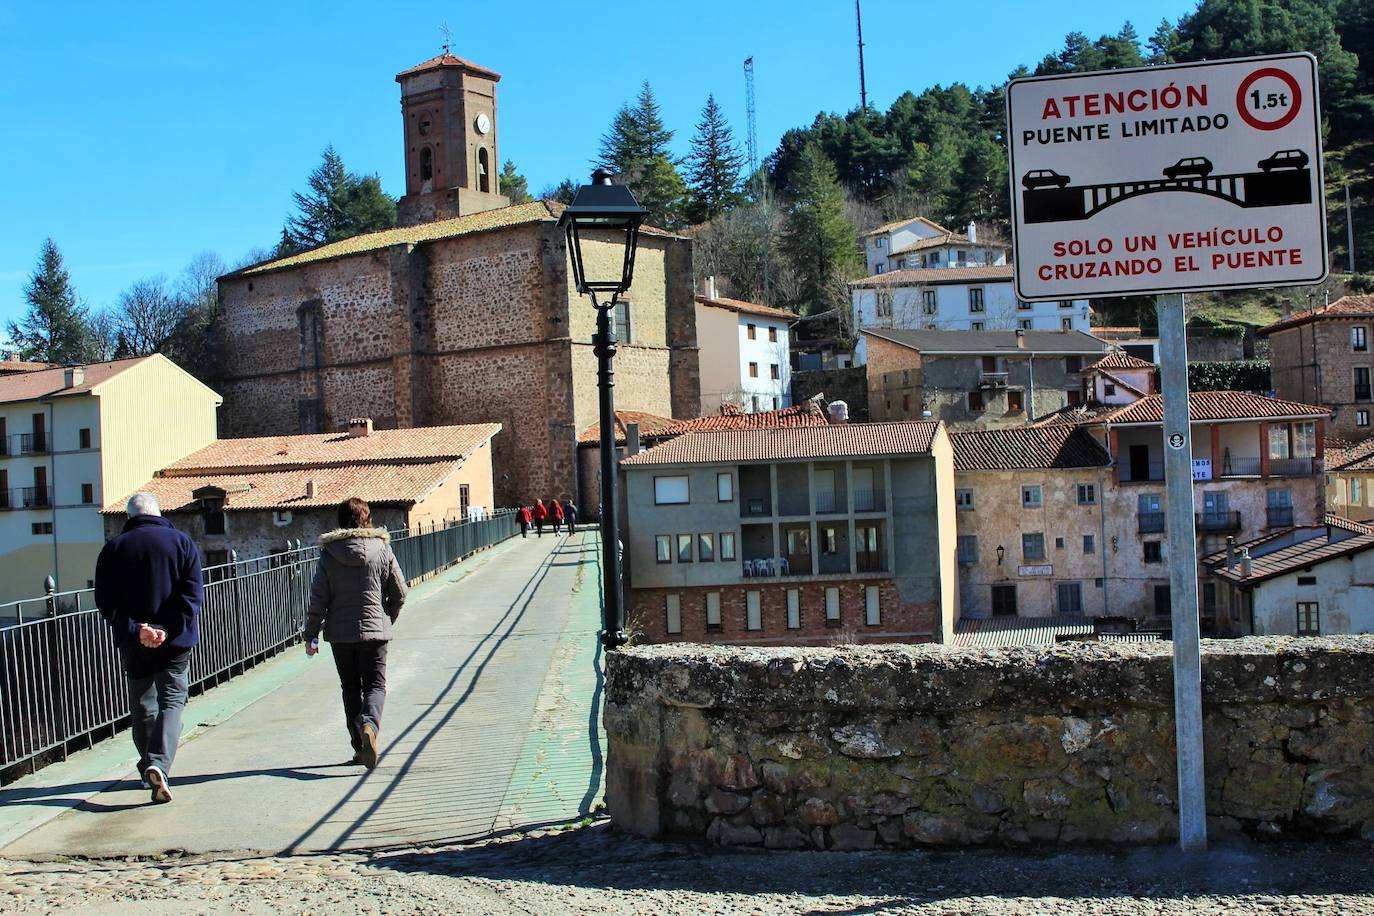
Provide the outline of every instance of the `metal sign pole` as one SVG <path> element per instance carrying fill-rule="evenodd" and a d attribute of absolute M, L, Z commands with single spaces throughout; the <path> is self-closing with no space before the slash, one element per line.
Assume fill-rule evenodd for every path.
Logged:
<path fill-rule="evenodd" d="M 1163 409 L 1164 462 L 1167 496 L 1167 524 L 1172 618 L 1180 847 L 1185 851 L 1203 851 L 1207 846 L 1196 546 L 1184 304 L 1183 294 L 1159 295 L 1156 300 L 1160 336 Z"/>

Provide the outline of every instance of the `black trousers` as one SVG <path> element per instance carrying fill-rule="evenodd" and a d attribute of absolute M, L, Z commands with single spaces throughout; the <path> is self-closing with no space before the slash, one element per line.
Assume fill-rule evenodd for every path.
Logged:
<path fill-rule="evenodd" d="M 529 527 L 528 523 L 523 520 L 522 519 L 519 523 L 522 538 L 523 537 L 527 537 L 528 526 Z"/>
<path fill-rule="evenodd" d="M 354 752 L 361 749 L 361 728 L 364 723 L 370 724 L 375 731 L 379 732 L 386 691 L 386 672 L 387 640 L 344 643 L 336 642 L 330 644 L 339 678 L 346 723 Z"/>

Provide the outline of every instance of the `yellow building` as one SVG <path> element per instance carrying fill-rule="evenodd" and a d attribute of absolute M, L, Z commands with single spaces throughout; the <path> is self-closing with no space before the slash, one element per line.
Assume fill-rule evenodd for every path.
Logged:
<path fill-rule="evenodd" d="M 155 355 L 82 366 L 45 369 L 0 376 L 0 603 L 42 595 L 45 577 L 53 575 L 59 591 L 86 587 L 93 580 L 95 560 L 105 540 L 101 509 L 107 499 L 122 497 L 159 469 L 215 440 L 218 395 L 165 357 Z"/>
<path fill-rule="evenodd" d="M 1374 438 L 1352 445 L 1328 446 L 1325 457 L 1326 508 L 1328 512 L 1359 522 L 1374 522 Z"/>

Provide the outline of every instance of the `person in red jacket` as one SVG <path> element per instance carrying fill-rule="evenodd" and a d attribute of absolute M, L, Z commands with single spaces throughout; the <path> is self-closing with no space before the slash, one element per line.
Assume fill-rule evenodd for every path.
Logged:
<path fill-rule="evenodd" d="M 562 506 L 558 500 L 554 499 L 549 501 L 549 513 L 552 521 L 553 531 L 555 535 L 560 533 L 564 515 Z"/>
<path fill-rule="evenodd" d="M 538 536 L 542 537 L 543 528 L 545 523 L 548 519 L 548 511 L 541 499 L 536 501 L 532 510 L 533 519 L 536 526 Z"/>
<path fill-rule="evenodd" d="M 517 521 L 519 525 L 522 537 L 523 538 L 527 537 L 528 530 L 533 520 L 532 514 L 529 508 L 522 505 L 517 511 Z"/>

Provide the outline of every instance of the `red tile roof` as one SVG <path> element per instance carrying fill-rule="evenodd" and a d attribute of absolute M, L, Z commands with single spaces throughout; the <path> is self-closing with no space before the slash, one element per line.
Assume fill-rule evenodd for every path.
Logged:
<path fill-rule="evenodd" d="M 1038 469 L 1057 469 L 1103 467 L 1111 465 L 1110 456 L 1086 429 L 1070 425 L 1037 427 L 1027 426 L 990 430 L 951 432 L 956 471 Z"/>
<path fill-rule="evenodd" d="M 87 393 L 100 384 L 129 369 L 155 357 L 149 356 L 90 364 L 80 367 L 85 375 L 82 383 L 71 388 L 64 388 L 66 367 L 44 369 L 0 376 L 0 403 L 23 401 L 53 396 L 65 396 Z"/>
<path fill-rule="evenodd" d="M 1333 539 L 1329 531 L 1314 537 L 1251 559 L 1251 575 L 1245 575 L 1243 565 L 1238 559 L 1230 569 L 1226 569 L 1223 552 L 1220 564 L 1213 567 L 1212 574 L 1242 585 L 1249 585 L 1308 568 L 1326 561 L 1374 549 L 1374 533 L 1359 534 Z M 1217 554 L 1207 559 L 1216 564 Z M 1250 543 L 1238 546 L 1251 547 Z"/>
<path fill-rule="evenodd" d="M 694 432 L 742 429 L 768 429 L 824 426 L 829 425 L 825 410 L 812 400 L 778 410 L 747 413 L 729 406 L 723 406 L 720 414 L 681 420 L 673 420 L 650 414 L 632 411 L 617 411 L 617 443 L 623 444 L 625 440 L 624 423 L 640 422 L 641 439 L 663 439 Z M 579 443 L 584 445 L 599 443 L 599 424 L 595 424 L 579 435 Z"/>
<path fill-rule="evenodd" d="M 765 462 L 787 459 L 870 457 L 928 454 L 940 425 L 939 420 L 901 423 L 836 424 L 823 427 L 738 430 L 692 433 L 675 438 L 624 460 L 620 464 L 630 467 L 720 463 Z"/>
<path fill-rule="evenodd" d="M 403 78 L 433 69 L 445 67 L 455 67 L 467 70 L 495 81 L 500 81 L 500 75 L 489 69 L 457 57 L 445 50 L 445 52 L 397 74 L 396 79 L 398 83 Z"/>
<path fill-rule="evenodd" d="M 1189 393 L 1190 418 L 1194 422 L 1233 420 L 1257 420 L 1286 418 L 1319 419 L 1331 415 L 1326 408 L 1234 391 L 1206 391 Z M 1162 396 L 1157 394 L 1148 396 L 1100 417 L 1093 422 L 1116 424 L 1146 424 L 1162 422 Z"/>
<path fill-rule="evenodd" d="M 998 265 L 961 268 L 936 268 L 895 270 L 854 281 L 849 284 L 851 288 L 866 288 L 882 286 L 913 286 L 976 282 L 1011 282 L 1013 275 L 1013 265 Z"/>
<path fill-rule="evenodd" d="M 710 298 L 702 295 L 696 295 L 695 300 L 698 304 L 723 309 L 730 311 L 790 322 L 795 322 L 799 320 L 799 316 L 795 313 L 789 311 L 747 301 L 723 297 Z"/>
<path fill-rule="evenodd" d="M 965 234 L 950 231 L 940 235 L 919 239 L 905 246 L 891 251 L 889 257 L 905 254 L 928 249 L 954 245 L 972 246 L 973 245 L 993 246 L 997 243 L 986 242 L 982 243 L 972 243 Z"/>
<path fill-rule="evenodd" d="M 867 237 L 887 233 L 903 227 L 915 222 L 920 222 L 940 233 L 949 233 L 948 229 L 934 221 L 924 217 L 909 217 L 886 223 L 864 233 L 862 237 Z"/>
<path fill-rule="evenodd" d="M 1279 321 L 1258 329 L 1256 333 L 1263 336 L 1317 321 L 1329 319 L 1374 319 L 1374 295 L 1351 295 L 1342 297 L 1324 307 L 1301 312 Z"/>
<path fill-rule="evenodd" d="M 500 423 L 477 424 L 374 431 L 368 436 L 352 437 L 347 432 L 218 440 L 163 470 L 163 476 L 190 476 L 214 471 L 227 472 L 243 469 L 305 470 L 363 464 L 392 464 L 463 459 L 489 441 L 502 428 Z"/>
<path fill-rule="evenodd" d="M 31 372 L 44 369 L 55 368 L 56 364 L 15 360 L 0 360 L 0 375 L 4 375 Z"/>
<path fill-rule="evenodd" d="M 615 442 L 623 445 L 626 441 L 626 429 L 629 424 L 639 424 L 641 440 L 662 438 L 673 434 L 673 430 L 679 425 L 680 421 L 640 411 L 627 411 L 617 410 L 615 414 L 616 420 Z M 600 440 L 600 424 L 596 423 L 589 427 L 581 433 L 578 440 L 580 444 L 597 444 Z"/>
<path fill-rule="evenodd" d="M 1078 404 L 1068 405 L 1042 417 L 1029 425 L 1038 427 L 1062 425 L 1075 425 L 1089 423 L 1117 410 L 1118 406 L 1103 404 L 1094 400 L 1090 400 Z"/>
<path fill-rule="evenodd" d="M 1374 472 L 1374 437 L 1361 443 L 1347 444 L 1341 447 L 1333 448 L 1328 444 L 1324 454 L 1326 470 L 1331 471 L 1342 470 L 1364 472 Z"/>
<path fill-rule="evenodd" d="M 1122 352 L 1113 352 L 1089 366 L 1083 371 L 1090 371 L 1130 369 L 1154 369 L 1154 364 Z"/>

